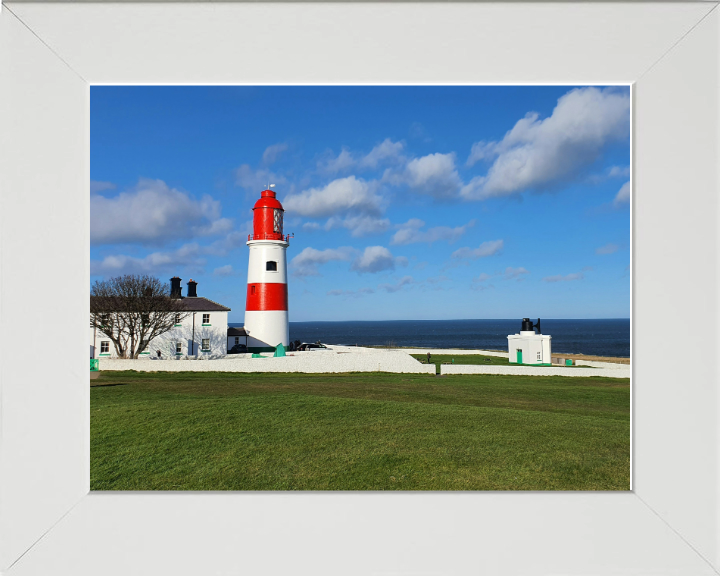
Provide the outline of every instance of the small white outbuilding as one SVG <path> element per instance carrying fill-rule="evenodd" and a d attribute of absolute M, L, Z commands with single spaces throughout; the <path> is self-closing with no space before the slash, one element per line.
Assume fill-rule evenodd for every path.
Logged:
<path fill-rule="evenodd" d="M 542 334 L 540 328 L 540 318 L 535 326 L 527 317 L 522 320 L 522 325 L 520 334 L 508 335 L 509 363 L 514 363 L 532 365 L 551 365 L 551 336 Z M 534 331 L 537 327 L 537 333 Z"/>

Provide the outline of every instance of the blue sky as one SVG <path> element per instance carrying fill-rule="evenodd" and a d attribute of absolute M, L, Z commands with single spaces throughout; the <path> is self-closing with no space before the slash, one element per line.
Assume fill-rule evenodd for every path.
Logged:
<path fill-rule="evenodd" d="M 252 206 L 267 183 L 272 182 L 285 208 L 285 232 L 296 234 L 288 250 L 290 321 L 488 318 L 629 318 L 630 309 L 630 213 L 629 209 L 630 99 L 628 87 L 513 86 L 389 87 L 101 87 L 91 87 L 91 281 L 129 273 L 148 273 L 165 280 L 174 275 L 198 281 L 198 293 L 231 307 L 230 322 L 243 322 Z"/>

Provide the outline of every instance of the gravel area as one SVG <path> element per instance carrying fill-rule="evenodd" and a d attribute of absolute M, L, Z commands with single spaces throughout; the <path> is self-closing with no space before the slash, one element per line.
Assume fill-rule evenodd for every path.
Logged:
<path fill-rule="evenodd" d="M 102 359 L 99 363 L 100 370 L 173 371 L 210 371 L 233 372 L 333 373 L 364 372 L 419 373 L 435 374 L 435 365 L 423 365 L 406 353 L 394 350 L 355 347 L 331 346 L 331 350 L 317 350 L 301 352 L 290 352 L 286 357 L 280 358 L 267 357 L 261 358 L 252 358 L 250 354 L 231 355 L 224 358 L 212 360 L 136 360 Z"/>

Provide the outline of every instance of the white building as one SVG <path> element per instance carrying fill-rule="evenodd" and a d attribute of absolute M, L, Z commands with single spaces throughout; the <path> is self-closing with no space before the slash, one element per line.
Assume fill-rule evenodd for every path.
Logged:
<path fill-rule="evenodd" d="M 141 353 L 140 358 L 161 358 L 168 359 L 189 357 L 206 358 L 226 357 L 230 341 L 228 334 L 228 313 L 231 309 L 209 299 L 197 296 L 196 288 L 197 284 L 191 279 L 188 283 L 188 296 L 184 297 L 181 294 L 180 278 L 174 277 L 171 281 L 171 293 L 179 298 L 182 306 L 188 314 L 185 318 L 177 318 L 174 328 L 152 340 L 145 351 Z M 91 358 L 116 358 L 117 354 L 111 340 L 99 330 L 91 328 Z"/>
<path fill-rule="evenodd" d="M 551 365 L 551 336 L 540 333 L 540 318 L 535 326 L 528 318 L 523 318 L 520 334 L 508 335 L 509 362 L 513 363 L 533 365 Z M 534 328 L 538 328 L 538 333 L 535 332 Z"/>

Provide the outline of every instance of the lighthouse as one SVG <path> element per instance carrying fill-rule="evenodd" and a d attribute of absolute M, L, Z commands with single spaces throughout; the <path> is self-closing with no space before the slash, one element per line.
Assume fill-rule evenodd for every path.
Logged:
<path fill-rule="evenodd" d="M 283 218 L 284 210 L 274 191 L 267 189 L 262 192 L 253 209 L 253 233 L 248 236 L 249 257 L 245 319 L 245 327 L 248 337 L 248 350 L 252 352 L 274 351 L 278 344 L 289 345 L 289 335 L 286 251 L 289 245 L 289 236 L 283 236 Z"/>

